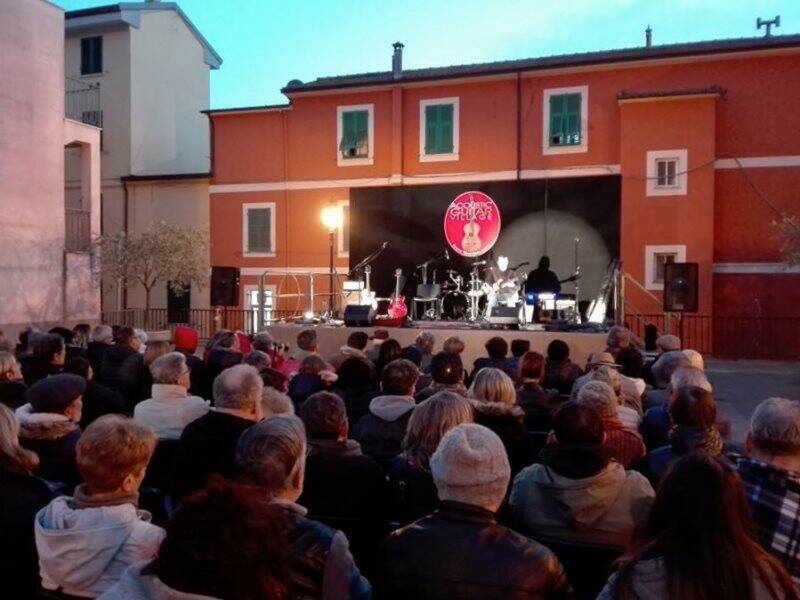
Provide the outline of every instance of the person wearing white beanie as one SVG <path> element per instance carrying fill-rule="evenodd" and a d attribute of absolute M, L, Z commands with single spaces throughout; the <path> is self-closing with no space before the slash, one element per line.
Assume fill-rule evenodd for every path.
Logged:
<path fill-rule="evenodd" d="M 517 597 L 557 598 L 571 597 L 571 590 L 562 566 L 551 551 L 537 542 L 499 524 L 495 516 L 505 497 L 511 473 L 508 457 L 501 439 L 487 427 L 473 423 L 462 423 L 449 430 L 442 438 L 430 461 L 430 468 L 442 506 L 437 511 L 393 532 L 380 546 L 377 562 L 376 593 L 377 597 L 442 599 L 453 598 L 490 600 Z"/>

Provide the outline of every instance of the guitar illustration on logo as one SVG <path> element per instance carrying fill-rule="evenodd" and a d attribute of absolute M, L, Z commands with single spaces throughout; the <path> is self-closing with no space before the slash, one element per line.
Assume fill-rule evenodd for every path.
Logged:
<path fill-rule="evenodd" d="M 470 253 L 476 253 L 480 251 L 482 247 L 482 241 L 479 235 L 480 231 L 480 226 L 476 221 L 472 221 L 464 225 L 464 235 L 461 241 L 461 246 L 464 252 Z"/>

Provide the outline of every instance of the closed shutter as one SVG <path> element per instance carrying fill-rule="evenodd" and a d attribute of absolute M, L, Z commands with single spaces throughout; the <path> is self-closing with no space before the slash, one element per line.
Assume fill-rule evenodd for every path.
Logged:
<path fill-rule="evenodd" d="M 369 149 L 368 111 L 351 111 L 343 112 L 341 116 L 342 120 L 342 137 L 340 141 L 339 148 L 344 158 L 353 157 L 362 157 L 368 155 Z"/>
<path fill-rule="evenodd" d="M 247 210 L 248 226 L 247 224 L 248 240 L 248 245 L 247 247 L 249 252 L 259 252 L 264 253 L 272 251 L 271 228 L 271 208 L 252 208 Z"/>
<path fill-rule="evenodd" d="M 550 146 L 571 145 L 581 144 L 581 93 L 551 95 L 549 99 L 550 105 Z"/>
<path fill-rule="evenodd" d="M 425 107 L 425 137 L 426 141 L 425 148 L 425 154 L 441 154 L 452 153 L 454 148 L 453 137 L 454 130 L 453 123 L 453 110 L 454 108 L 452 104 L 442 104 L 438 105 L 430 105 Z"/>

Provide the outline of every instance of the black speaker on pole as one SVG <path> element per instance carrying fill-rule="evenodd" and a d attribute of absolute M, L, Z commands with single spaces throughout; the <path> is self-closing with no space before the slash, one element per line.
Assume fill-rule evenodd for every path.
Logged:
<path fill-rule="evenodd" d="M 344 313 L 344 322 L 346 327 L 365 327 L 372 326 L 375 318 L 375 309 L 370 305 L 346 305 Z"/>
<path fill-rule="evenodd" d="M 664 266 L 664 277 L 663 310 L 667 312 L 698 312 L 698 263 L 688 262 L 681 263 L 667 262 Z"/>
<path fill-rule="evenodd" d="M 240 271 L 238 267 L 223 267 L 213 266 L 212 270 L 210 290 L 210 302 L 211 306 L 239 306 L 239 287 Z"/>

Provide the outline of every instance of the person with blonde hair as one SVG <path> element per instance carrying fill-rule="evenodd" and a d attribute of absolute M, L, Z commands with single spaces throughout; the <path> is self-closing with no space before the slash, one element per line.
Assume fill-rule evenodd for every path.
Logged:
<path fill-rule="evenodd" d="M 388 473 L 397 508 L 395 518 L 403 525 L 430 513 L 439 506 L 439 502 L 430 469 L 429 461 L 444 434 L 457 425 L 473 421 L 473 410 L 469 401 L 457 392 L 444 390 L 435 393 L 419 404 L 413 409 L 402 445 L 403 451 L 391 462 Z"/>
<path fill-rule="evenodd" d="M 39 465 L 39 457 L 33 452 L 25 449 L 19 445 L 19 425 L 12 411 L 0 403 L 0 532 L 0 571 L 4 593 L 10 598 L 32 598 L 38 585 L 38 560 L 35 547 L 33 523 L 35 514 L 50 502 L 53 495 L 46 483 L 33 474 Z"/>
<path fill-rule="evenodd" d="M 129 565 L 154 558 L 165 533 L 162 528 L 150 523 L 151 514 L 137 509 L 138 492 L 145 475 L 146 468 L 155 448 L 157 438 L 151 429 L 128 418 L 115 415 L 106 415 L 98 419 L 85 430 L 77 445 L 77 465 L 84 483 L 76 487 L 73 496 L 60 496 L 37 513 L 34 524 L 36 545 L 39 557 L 43 588 L 81 597 L 95 597 L 113 585 Z"/>
<path fill-rule="evenodd" d="M 512 474 L 516 474 L 520 470 L 534 461 L 535 457 L 532 444 L 525 425 L 525 411 L 516 403 L 517 397 L 514 381 L 500 368 L 486 367 L 479 370 L 475 376 L 469 391 L 474 411 L 474 421 L 494 431 L 504 443 L 511 465 Z"/>
<path fill-rule="evenodd" d="M 14 410 L 25 403 L 25 395 L 27 388 L 23 380 L 20 364 L 12 352 L 0 352 L 0 403 Z"/>

